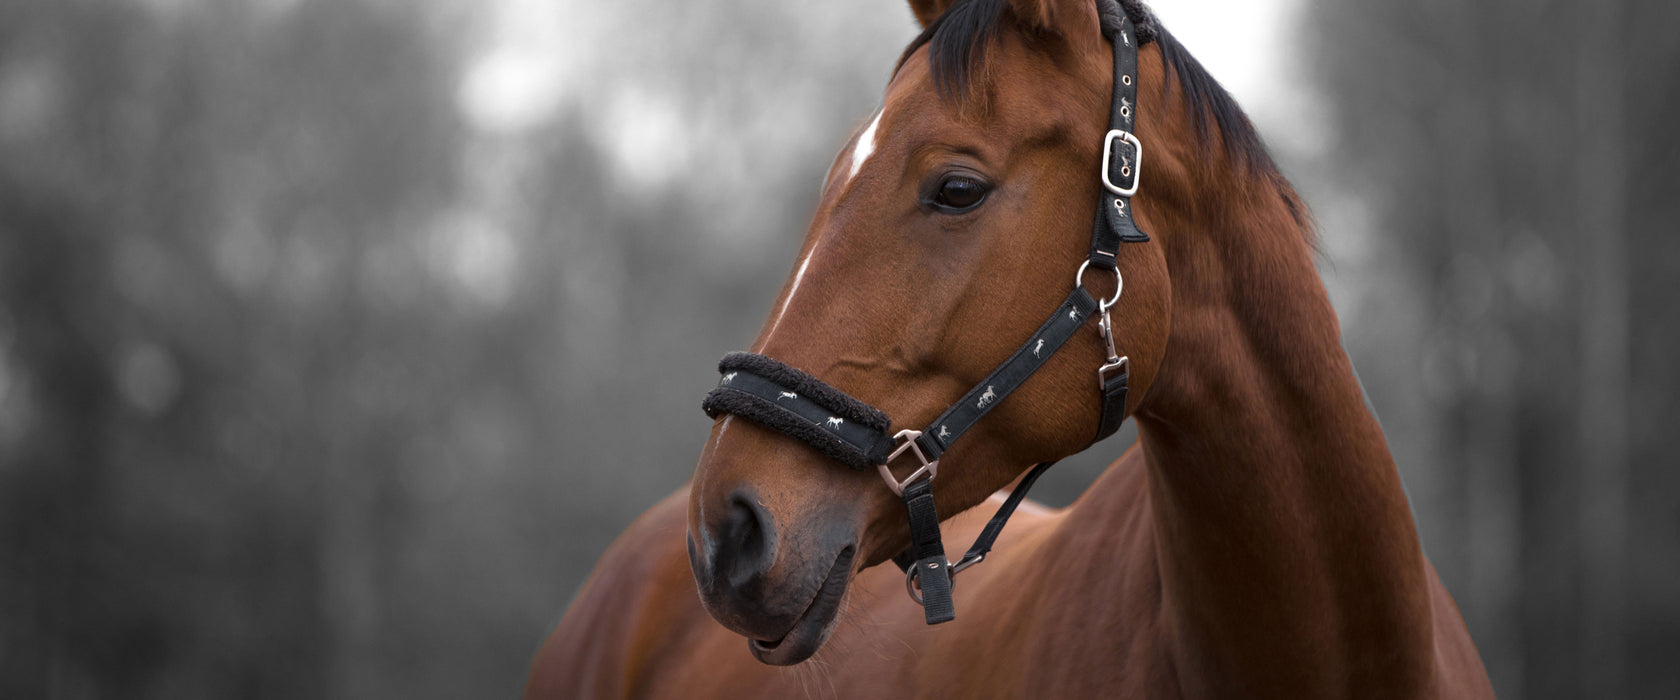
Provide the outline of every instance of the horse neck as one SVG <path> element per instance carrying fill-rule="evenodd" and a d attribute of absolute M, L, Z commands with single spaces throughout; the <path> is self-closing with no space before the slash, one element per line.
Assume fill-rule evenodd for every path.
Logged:
<path fill-rule="evenodd" d="M 1417 668 L 1428 653 L 1430 634 L 1425 570 L 1409 508 L 1380 428 L 1367 408 L 1340 339 L 1336 317 L 1316 270 L 1294 195 L 1278 180 L 1184 146 L 1176 152 L 1202 155 L 1153 169 L 1161 196 L 1148 203 L 1149 223 L 1164 249 L 1173 292 L 1171 329 L 1164 361 L 1135 416 L 1146 461 L 1164 600 L 1180 613 L 1178 642 L 1223 673 L 1267 675 L 1315 668 L 1338 673 L 1334 659 Z"/>

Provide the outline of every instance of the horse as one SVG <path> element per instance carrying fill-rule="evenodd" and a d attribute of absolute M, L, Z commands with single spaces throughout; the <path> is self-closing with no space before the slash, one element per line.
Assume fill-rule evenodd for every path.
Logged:
<path fill-rule="evenodd" d="M 876 468 L 842 469 L 822 439 L 721 410 L 701 450 L 690 482 L 641 516 L 611 545 L 533 660 L 524 697 L 1059 697 L 1493 697 L 1490 682 L 1458 609 L 1423 553 L 1394 462 L 1341 343 L 1337 319 L 1316 269 L 1311 217 L 1234 101 L 1138 1 L 1114 0 L 910 0 L 923 32 L 901 55 L 878 111 L 835 158 L 793 271 L 751 349 L 789 379 L 765 392 L 845 395 L 879 410 L 906 441 Z M 988 530 L 983 504 L 1007 504 L 999 489 L 1033 478 L 1048 462 L 1087 448 L 1109 425 L 1105 373 L 1118 358 L 1128 377 L 1112 416 L 1136 421 L 1139 438 L 1068 508 L 1021 505 L 979 567 L 928 556 L 903 574 L 884 563 L 920 546 L 925 528 L 963 542 Z M 1095 204 L 1122 200 L 1109 181 L 1113 115 L 1135 113 L 1136 148 L 1121 148 L 1114 165 L 1137 173 L 1134 198 L 1114 206 L 1141 234 L 1112 250 L 1111 275 L 1085 272 Z M 985 413 L 933 460 L 902 455 L 931 438 L 913 431 L 986 386 L 994 367 L 1031 355 L 1035 370 L 1017 385 L 982 394 Z M 1035 324 L 1054 325 L 1070 283 L 1102 304 L 1069 312 L 1073 328 L 1058 350 L 1033 341 Z M 937 515 L 905 528 L 910 488 L 937 489 Z M 936 575 L 944 564 L 952 608 L 935 619 Z M 1135 57 L 1136 75 L 1115 76 L 1122 50 Z M 730 368 L 719 390 L 752 372 Z M 834 414 L 849 425 L 875 413 Z"/>

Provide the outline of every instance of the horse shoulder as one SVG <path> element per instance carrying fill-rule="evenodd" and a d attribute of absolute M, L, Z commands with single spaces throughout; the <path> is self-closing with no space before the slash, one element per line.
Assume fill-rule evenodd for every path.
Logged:
<path fill-rule="evenodd" d="M 688 489 L 686 485 L 637 518 L 606 550 L 560 621 L 534 657 L 524 697 L 528 699 L 585 697 L 598 698 L 628 697 L 637 692 L 636 683 L 645 677 L 644 670 L 654 662 L 672 617 L 699 609 L 684 549 Z"/>

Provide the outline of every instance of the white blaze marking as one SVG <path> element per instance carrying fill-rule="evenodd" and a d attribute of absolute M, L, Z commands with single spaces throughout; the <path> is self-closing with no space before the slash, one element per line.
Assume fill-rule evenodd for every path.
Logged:
<path fill-rule="evenodd" d="M 875 147 L 875 138 L 878 126 L 884 112 L 884 107 L 882 112 L 878 112 L 868 127 L 859 137 L 852 154 L 852 165 L 848 176 L 848 180 L 857 174 L 865 161 L 872 153 Z M 766 335 L 766 341 L 775 332 L 799 288 L 800 284 L 820 241 L 817 241 L 812 247 L 798 267 L 792 284 L 772 324 L 770 331 Z"/>
<path fill-rule="evenodd" d="M 815 252 L 815 245 L 813 245 L 812 251 L 803 259 L 797 271 L 792 284 L 775 319 L 772 324 L 770 332 L 766 334 L 766 341 L 774 333 L 799 287 L 811 259 Z"/>
<path fill-rule="evenodd" d="M 715 452 L 732 420 L 733 415 L 726 415 L 720 427 L 717 435 L 714 441 L 713 449 Z"/>
<path fill-rule="evenodd" d="M 875 148 L 875 140 L 877 129 L 885 109 L 878 113 L 866 129 L 859 137 L 853 151 L 852 164 L 848 179 L 856 177 L 864 163 L 872 154 Z"/>

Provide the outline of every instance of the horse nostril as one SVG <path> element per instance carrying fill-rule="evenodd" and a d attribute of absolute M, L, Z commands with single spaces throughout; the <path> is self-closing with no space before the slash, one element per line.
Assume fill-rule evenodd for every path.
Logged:
<path fill-rule="evenodd" d="M 694 533 L 691 531 L 685 536 L 687 553 L 692 570 L 696 578 L 702 585 L 711 580 L 710 566 L 711 558 L 702 554 L 698 549 Z"/>
<path fill-rule="evenodd" d="M 730 513 L 723 534 L 720 568 L 734 586 L 741 586 L 768 570 L 775 561 L 775 529 L 771 517 L 752 495 L 738 492 L 730 498 Z"/>

